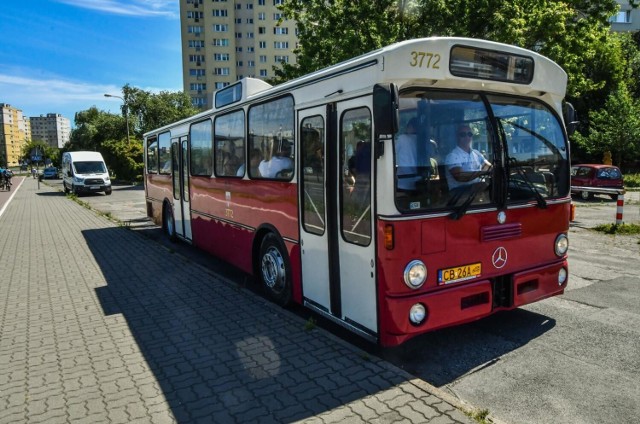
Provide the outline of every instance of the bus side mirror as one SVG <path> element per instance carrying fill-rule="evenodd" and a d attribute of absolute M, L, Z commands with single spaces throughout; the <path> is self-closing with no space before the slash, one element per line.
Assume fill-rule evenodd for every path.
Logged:
<path fill-rule="evenodd" d="M 386 84 L 376 84 L 373 89 L 373 108 L 374 122 L 376 134 L 394 134 L 398 132 L 399 114 L 398 104 L 399 102 L 399 96 L 397 87 L 393 84 Z"/>
<path fill-rule="evenodd" d="M 565 102 L 564 107 L 564 117 L 566 129 L 569 136 L 573 134 L 576 130 L 579 123 L 577 119 L 577 114 L 574 107 L 571 103 Z"/>

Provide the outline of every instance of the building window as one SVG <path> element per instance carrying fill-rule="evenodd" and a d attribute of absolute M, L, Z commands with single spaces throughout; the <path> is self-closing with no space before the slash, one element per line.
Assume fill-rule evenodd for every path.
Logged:
<path fill-rule="evenodd" d="M 236 49 L 235 49 L 237 53 L 241 53 L 243 50 L 243 48 L 241 47 L 236 47 Z"/>
<path fill-rule="evenodd" d="M 277 49 L 288 49 L 289 47 L 289 43 L 286 41 L 275 41 L 274 44 L 274 48 Z"/>
<path fill-rule="evenodd" d="M 236 32 L 235 34 L 235 38 L 237 39 L 242 38 L 242 33 L 240 32 Z"/>
<path fill-rule="evenodd" d="M 263 6 L 265 5 L 265 0 L 258 0 L 258 5 Z"/>
<path fill-rule="evenodd" d="M 199 34 L 202 32 L 202 26 L 188 26 L 188 33 Z"/>
<path fill-rule="evenodd" d="M 215 53 L 214 56 L 214 60 L 217 61 L 229 61 L 230 59 L 230 55 L 227 53 Z"/>
<path fill-rule="evenodd" d="M 228 25 L 224 24 L 217 24 L 213 25 L 213 31 L 216 32 L 227 32 L 228 28 Z"/>
<path fill-rule="evenodd" d="M 277 35 L 287 35 L 288 33 L 288 28 L 284 27 L 274 27 L 274 34 Z"/>
<path fill-rule="evenodd" d="M 265 55 L 260 55 L 259 59 L 260 63 L 266 63 L 267 61 L 267 56 Z"/>
<path fill-rule="evenodd" d="M 281 5 L 283 2 L 283 0 L 273 0 L 273 5 L 276 6 Z"/>
<path fill-rule="evenodd" d="M 205 47 L 205 44 L 204 40 L 188 40 L 188 46 L 191 48 L 201 48 Z"/>
<path fill-rule="evenodd" d="M 215 84 L 215 88 L 216 90 L 221 89 L 229 85 L 229 83 L 227 82 L 216 82 Z"/>
<path fill-rule="evenodd" d="M 242 19 L 240 18 L 236 18 L 234 22 L 236 23 L 234 24 L 242 24 Z"/>
<path fill-rule="evenodd" d="M 243 65 L 243 61 L 236 61 L 236 66 L 238 67 L 242 67 Z"/>
<path fill-rule="evenodd" d="M 213 45 L 216 46 L 228 46 L 229 44 L 229 40 L 227 39 L 213 39 Z"/>
<path fill-rule="evenodd" d="M 198 63 L 205 62 L 205 56 L 203 55 L 189 55 L 189 62 L 196 62 Z"/>
<path fill-rule="evenodd" d="M 252 32 L 248 32 L 247 34 L 247 38 L 250 39 L 254 38 L 254 33 Z"/>
<path fill-rule="evenodd" d="M 228 13 L 226 9 L 214 9 L 212 13 L 213 13 L 213 17 L 224 17 L 228 16 Z"/>
<path fill-rule="evenodd" d="M 236 4 L 235 7 L 236 10 L 241 10 L 242 7 L 240 3 L 238 4 Z"/>
<path fill-rule="evenodd" d="M 251 60 L 249 60 L 248 63 L 248 67 L 254 67 L 255 65 L 255 61 Z"/>
<path fill-rule="evenodd" d="M 214 68 L 213 73 L 215 75 L 229 75 L 229 68 Z"/>
<path fill-rule="evenodd" d="M 265 34 L 266 32 L 266 27 L 261 27 L 257 28 L 259 29 L 259 34 Z"/>
<path fill-rule="evenodd" d="M 190 83 L 190 90 L 195 91 L 205 91 L 206 89 L 206 83 Z"/>
<path fill-rule="evenodd" d="M 610 22 L 613 23 L 631 23 L 631 13 L 630 9 L 625 11 L 620 11 L 615 15 L 610 18 Z"/>
<path fill-rule="evenodd" d="M 192 76 L 197 76 L 195 77 L 204 76 L 205 74 L 205 70 L 203 69 L 190 69 L 189 71 L 189 75 Z"/>
<path fill-rule="evenodd" d="M 278 21 L 283 18 L 283 14 L 281 13 L 274 13 L 273 15 L 273 19 L 276 21 Z"/>
<path fill-rule="evenodd" d="M 265 69 L 261 69 L 259 72 L 260 76 L 263 77 L 267 77 L 267 70 Z"/>
<path fill-rule="evenodd" d="M 204 18 L 204 12 L 196 11 L 188 11 L 187 14 L 187 18 L 197 19 Z"/>
<path fill-rule="evenodd" d="M 266 21 L 266 14 L 264 12 L 260 12 L 258 15 L 258 20 L 264 21 L 265 19 Z"/>
<path fill-rule="evenodd" d="M 283 63 L 288 63 L 289 61 L 288 56 L 284 55 L 276 55 L 274 58 L 275 62 L 278 63 L 285 62 Z"/>
<path fill-rule="evenodd" d="M 259 48 L 263 49 L 266 48 L 266 41 L 260 41 L 259 44 Z"/>
<path fill-rule="evenodd" d="M 253 24 L 254 22 L 253 18 L 247 18 L 246 21 L 247 24 Z"/>
<path fill-rule="evenodd" d="M 245 7 L 249 10 L 252 10 L 253 8 L 253 4 L 247 4 L 246 6 L 248 7 Z"/>

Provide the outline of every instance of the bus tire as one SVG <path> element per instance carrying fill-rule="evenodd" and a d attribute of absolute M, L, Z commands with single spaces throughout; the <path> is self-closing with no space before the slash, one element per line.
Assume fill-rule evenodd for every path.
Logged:
<path fill-rule="evenodd" d="M 259 276 L 268 297 L 277 304 L 284 307 L 290 303 L 292 295 L 291 292 L 291 269 L 288 256 L 283 244 L 275 234 L 269 232 L 262 241 L 260 249 L 259 262 Z"/>
<path fill-rule="evenodd" d="M 177 237 L 175 229 L 175 221 L 173 215 L 171 205 L 165 204 L 163 211 L 163 229 L 169 241 L 173 242 L 177 242 Z"/>
<path fill-rule="evenodd" d="M 105 195 L 111 195 L 112 193 L 112 188 L 109 188 L 105 190 Z"/>

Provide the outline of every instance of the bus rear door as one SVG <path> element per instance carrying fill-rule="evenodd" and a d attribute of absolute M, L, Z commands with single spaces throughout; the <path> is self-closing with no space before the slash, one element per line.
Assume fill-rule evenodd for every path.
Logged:
<path fill-rule="evenodd" d="M 188 152 L 188 138 L 184 136 L 182 137 L 173 139 L 171 148 L 173 169 L 173 186 L 174 208 L 175 231 L 178 236 L 183 239 L 190 242 L 192 238 L 190 219 L 189 175 Z"/>

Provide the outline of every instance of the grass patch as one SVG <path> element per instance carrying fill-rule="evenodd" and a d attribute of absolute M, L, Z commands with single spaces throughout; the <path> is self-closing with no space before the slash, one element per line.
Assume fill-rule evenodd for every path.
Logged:
<path fill-rule="evenodd" d="M 483 409 L 481 410 L 477 410 L 470 412 L 466 412 L 467 417 L 468 416 L 475 421 L 481 424 L 490 424 L 491 422 L 488 418 L 489 413 L 489 409 Z"/>
<path fill-rule="evenodd" d="M 631 224 L 624 223 L 620 224 L 602 224 L 595 227 L 594 230 L 608 234 L 636 235 L 640 233 L 640 225 L 636 224 Z"/>
<path fill-rule="evenodd" d="M 304 326 L 304 330 L 306 331 L 310 331 L 316 328 L 316 320 L 312 317 L 310 317 L 307 321 Z"/>

